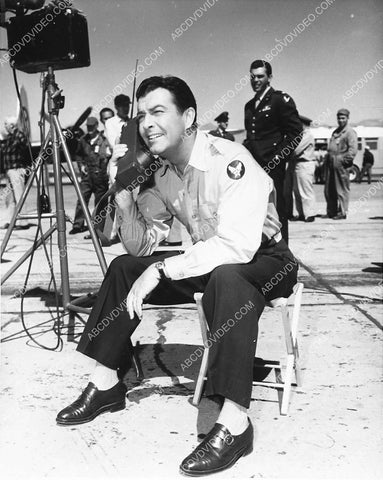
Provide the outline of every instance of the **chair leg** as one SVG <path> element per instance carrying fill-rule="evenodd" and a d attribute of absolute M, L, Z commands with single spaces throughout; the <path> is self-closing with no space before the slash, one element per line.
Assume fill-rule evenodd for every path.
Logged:
<path fill-rule="evenodd" d="M 199 292 L 194 294 L 194 298 L 196 302 L 197 309 L 204 348 L 204 351 L 198 376 L 195 390 L 192 402 L 192 404 L 196 406 L 199 404 L 202 394 L 204 383 L 206 381 L 206 377 L 208 365 L 209 348 L 207 347 L 208 341 L 208 328 L 207 323 L 203 309 L 202 300 L 203 294 Z"/>
<path fill-rule="evenodd" d="M 291 393 L 292 382 L 294 369 L 294 355 L 290 354 L 287 359 L 287 363 L 285 373 L 283 393 L 282 399 L 281 410 L 281 415 L 287 415 L 289 404 L 290 397 Z"/>
<path fill-rule="evenodd" d="M 192 403 L 193 405 L 198 406 L 199 403 L 201 398 L 204 384 L 206 380 L 206 376 L 208 364 L 209 349 L 205 347 L 202 359 L 199 373 L 193 398 Z"/>
<path fill-rule="evenodd" d="M 299 358 L 299 354 L 298 345 L 296 341 L 295 340 L 294 351 L 294 369 L 295 373 L 296 383 L 298 387 L 301 387 L 302 383 L 301 372 Z"/>

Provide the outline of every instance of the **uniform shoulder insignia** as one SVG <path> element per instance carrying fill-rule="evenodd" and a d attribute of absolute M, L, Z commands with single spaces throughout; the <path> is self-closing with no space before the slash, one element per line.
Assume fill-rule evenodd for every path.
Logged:
<path fill-rule="evenodd" d="M 291 98 L 289 94 L 283 91 L 279 90 L 275 90 L 274 93 L 278 94 L 279 96 L 283 96 L 282 97 L 287 104 L 289 102 Z"/>
<path fill-rule="evenodd" d="M 238 160 L 234 160 L 228 165 L 227 170 L 227 174 L 231 179 L 236 180 L 242 178 L 245 172 L 245 167 L 243 163 L 242 162 Z"/>

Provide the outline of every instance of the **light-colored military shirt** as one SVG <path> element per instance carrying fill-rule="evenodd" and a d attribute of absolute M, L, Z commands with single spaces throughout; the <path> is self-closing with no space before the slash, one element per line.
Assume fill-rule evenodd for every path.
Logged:
<path fill-rule="evenodd" d="M 262 243 L 271 239 L 280 241 L 280 224 L 275 206 L 276 198 L 272 179 L 263 170 L 244 147 L 236 143 L 209 135 L 198 131 L 189 162 L 182 175 L 169 161 L 164 161 L 162 166 L 155 173 L 155 186 L 140 193 L 137 198 L 135 211 L 129 222 L 123 220 L 123 215 L 117 213 L 118 222 L 123 243 L 128 253 L 138 256 L 150 255 L 169 232 L 173 217 L 177 218 L 186 228 L 194 243 L 182 254 L 165 259 L 165 265 L 168 276 L 174 280 L 206 274 L 221 264 L 247 263 L 252 259 Z"/>

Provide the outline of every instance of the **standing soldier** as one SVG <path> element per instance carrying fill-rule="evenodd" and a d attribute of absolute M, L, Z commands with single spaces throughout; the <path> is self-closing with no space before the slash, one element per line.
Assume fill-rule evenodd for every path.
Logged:
<path fill-rule="evenodd" d="M 76 155 L 81 174 L 81 191 L 87 206 L 93 192 L 96 205 L 98 202 L 108 189 L 108 182 L 107 167 L 109 159 L 111 156 L 111 150 L 108 142 L 103 133 L 98 130 L 98 120 L 94 117 L 88 117 L 86 124 L 88 132 L 85 136 L 80 139 Z M 72 230 L 68 233 L 71 235 L 83 232 L 89 228 L 84 224 L 85 218 L 80 202 L 78 200 L 76 208 L 75 217 Z"/>
<path fill-rule="evenodd" d="M 337 113 L 338 128 L 333 132 L 328 149 L 328 154 L 325 165 L 325 196 L 327 204 L 327 216 L 336 220 L 346 219 L 349 201 L 350 184 L 348 168 L 352 166 L 353 160 L 357 153 L 357 134 L 348 124 L 350 112 L 346 109 L 340 109 Z"/>
<path fill-rule="evenodd" d="M 284 183 L 286 163 L 301 139 L 302 127 L 294 101 L 287 93 L 274 89 L 269 85 L 272 77 L 272 69 L 270 64 L 262 60 L 255 60 L 250 67 L 251 85 L 256 95 L 245 106 L 245 120 L 246 138 L 244 143 L 255 159 L 269 175 L 273 179 L 277 195 L 277 209 L 282 226 L 282 235 L 285 241 L 288 242 L 288 224 L 284 200 Z"/>
<path fill-rule="evenodd" d="M 374 163 L 374 157 L 370 150 L 370 146 L 366 146 L 363 157 L 362 171 L 361 172 L 358 179 L 358 183 L 362 183 L 363 178 L 367 173 L 368 184 L 372 183 L 371 182 L 371 170 Z"/>
<path fill-rule="evenodd" d="M 227 111 L 223 112 L 214 119 L 214 121 L 218 123 L 218 129 L 209 131 L 209 135 L 210 134 L 214 136 L 224 138 L 232 141 L 236 141 L 235 140 L 234 136 L 230 133 L 226 131 L 228 126 L 229 119 L 228 112 Z"/>
<path fill-rule="evenodd" d="M 312 120 L 306 117 L 300 115 L 300 119 L 304 127 L 302 139 L 290 160 L 286 171 L 285 186 L 285 192 L 286 210 L 291 221 L 300 221 L 311 222 L 315 221 L 315 193 L 313 188 L 313 184 L 316 160 L 315 157 L 315 140 L 309 128 Z M 299 215 L 292 216 L 295 209 Z"/>

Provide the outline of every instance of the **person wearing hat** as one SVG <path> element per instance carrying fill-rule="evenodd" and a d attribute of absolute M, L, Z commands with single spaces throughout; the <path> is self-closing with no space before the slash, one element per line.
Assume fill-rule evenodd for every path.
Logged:
<path fill-rule="evenodd" d="M 327 205 L 327 216 L 336 220 L 346 219 L 348 210 L 350 186 L 350 182 L 348 168 L 352 166 L 358 147 L 357 134 L 348 124 L 350 114 L 349 110 L 343 108 L 337 111 L 337 118 L 338 126 L 332 134 L 329 144 L 327 158 L 325 164 L 325 187 L 324 191 Z"/>
<path fill-rule="evenodd" d="M 210 134 L 217 137 L 224 138 L 231 141 L 235 141 L 235 140 L 234 136 L 230 133 L 226 131 L 228 124 L 229 119 L 228 112 L 224 111 L 226 112 L 223 112 L 214 119 L 218 124 L 218 129 L 209 131 L 209 135 Z"/>
<path fill-rule="evenodd" d="M 107 165 L 112 153 L 108 141 L 102 132 L 98 131 L 98 120 L 94 117 L 88 117 L 86 122 L 87 132 L 80 140 L 76 152 L 76 159 L 79 166 L 81 177 L 81 192 L 85 202 L 88 206 L 92 194 L 94 194 L 96 205 L 108 189 L 108 184 Z M 85 217 L 80 202 L 77 202 L 73 227 L 68 233 L 71 235 L 86 231 L 88 228 L 85 224 Z"/>
<path fill-rule="evenodd" d="M 315 140 L 309 128 L 312 120 L 300 114 L 299 118 L 303 125 L 304 131 L 300 142 L 289 161 L 286 173 L 285 184 L 285 189 L 286 211 L 291 221 L 298 221 L 313 222 L 315 219 L 315 196 L 313 184 L 316 160 L 315 159 Z M 293 216 L 294 209 L 298 215 Z"/>
<path fill-rule="evenodd" d="M 361 183 L 364 176 L 367 174 L 368 184 L 372 183 L 371 182 L 371 170 L 374 163 L 374 157 L 370 150 L 370 147 L 367 145 L 364 152 L 363 159 L 362 170 L 360 174 L 358 179 L 358 183 Z"/>
<path fill-rule="evenodd" d="M 245 106 L 244 110 L 246 138 L 243 144 L 248 149 L 255 159 L 269 175 L 273 179 L 277 194 L 277 210 L 282 226 L 282 235 L 285 241 L 288 242 L 288 223 L 284 198 L 284 184 L 286 164 L 300 141 L 303 129 L 295 103 L 291 96 L 285 92 L 273 89 L 270 85 L 272 77 L 272 68 L 269 62 L 262 60 L 254 60 L 250 66 L 250 80 L 255 95 Z"/>

